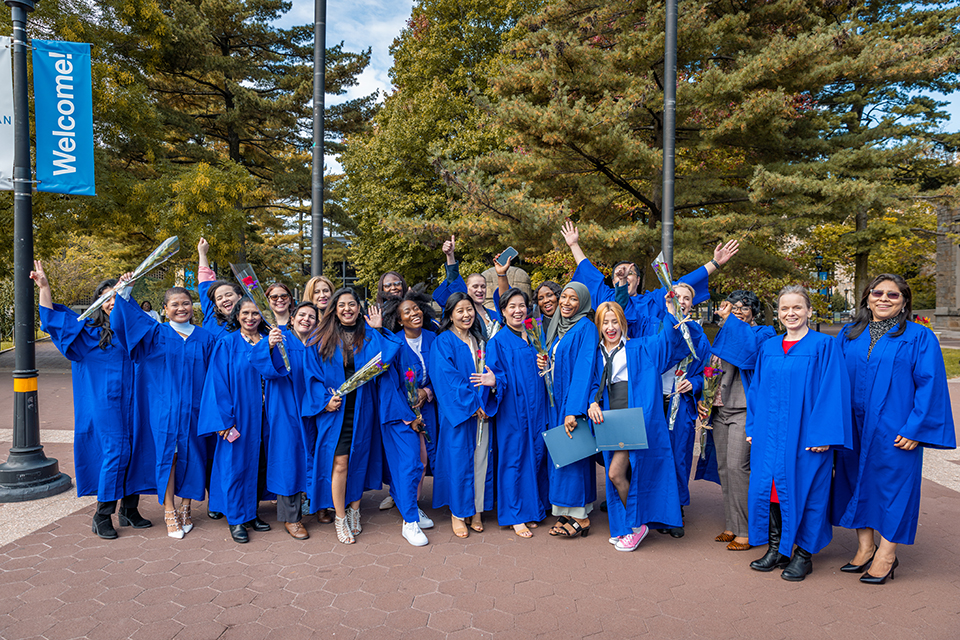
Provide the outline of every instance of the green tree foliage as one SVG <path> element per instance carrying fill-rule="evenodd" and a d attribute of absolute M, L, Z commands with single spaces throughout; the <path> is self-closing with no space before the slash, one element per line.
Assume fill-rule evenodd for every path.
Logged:
<path fill-rule="evenodd" d="M 190 248 L 202 234 L 211 241 L 211 259 L 224 263 L 238 258 L 254 263 L 264 279 L 303 280 L 302 264 L 309 264 L 309 239 L 297 222 L 309 213 L 311 152 L 313 25 L 279 29 L 274 23 L 293 6 L 286 0 L 105 0 L 96 4 L 71 0 L 39 2 L 30 24 L 32 36 L 92 42 L 96 150 L 97 198 L 79 198 L 39 194 L 35 201 L 40 254 L 55 252 L 67 232 L 77 228 L 116 241 L 124 248 L 119 256 L 133 265 L 168 235 L 181 236 L 180 264 L 196 261 Z M 361 130 L 372 113 L 375 95 L 332 106 L 325 112 L 326 151 L 341 151 L 343 135 Z M 327 49 L 326 92 L 342 96 L 369 62 L 369 52 L 350 53 L 341 44 Z M 347 220 L 330 192 L 326 215 L 345 224 Z"/>
<path fill-rule="evenodd" d="M 769 290 L 803 272 L 789 251 L 815 224 L 841 224 L 853 216 L 858 278 L 865 278 L 871 219 L 922 197 L 949 196 L 958 176 L 934 155 L 956 147 L 960 137 L 937 132 L 946 117 L 941 104 L 919 95 L 925 91 L 951 92 L 957 87 L 959 6 L 954 3 L 843 2 L 835 0 L 774 0 L 762 3 L 680 3 L 678 33 L 676 271 L 701 265 L 718 239 L 734 235 L 746 241 L 737 272 L 762 276 Z M 629 258 L 648 265 L 660 247 L 663 128 L 663 3 L 642 0 L 557 0 L 523 21 L 498 60 L 500 67 L 488 80 L 488 120 L 506 143 L 472 160 L 435 149 L 442 177 L 451 187 L 454 215 L 447 214 L 445 223 L 428 212 L 393 211 L 386 228 L 414 237 L 435 235 L 438 224 L 484 245 L 513 245 L 534 254 L 556 248 L 560 223 L 566 216 L 578 221 L 586 254 L 607 262 Z"/>
<path fill-rule="evenodd" d="M 342 161 L 348 182 L 346 189 L 347 208 L 359 227 L 352 254 L 361 281 L 372 286 L 384 270 L 397 269 L 410 281 L 428 280 L 438 273 L 443 235 L 458 214 L 451 210 L 449 195 L 431 162 L 438 156 L 469 159 L 498 147 L 502 141 L 487 112 L 474 98 L 487 90 L 489 79 L 498 73 L 498 56 L 520 18 L 542 5 L 544 0 L 418 0 L 406 27 L 390 47 L 395 61 L 390 75 L 396 90 L 386 98 L 368 134 L 351 137 Z M 382 223 L 388 218 L 430 222 L 415 235 L 402 235 Z M 464 237 L 460 244 L 462 257 L 477 260 L 488 248 Z"/>

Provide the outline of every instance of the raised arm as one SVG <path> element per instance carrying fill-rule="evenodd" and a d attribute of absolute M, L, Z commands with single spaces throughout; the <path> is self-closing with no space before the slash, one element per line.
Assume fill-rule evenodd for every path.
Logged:
<path fill-rule="evenodd" d="M 708 276 L 712 274 L 731 259 L 739 250 L 739 244 L 737 240 L 731 240 L 726 243 L 719 243 L 715 249 L 713 259 L 704 265 Z"/>
<path fill-rule="evenodd" d="M 498 282 L 498 291 L 501 298 L 505 296 L 510 287 L 508 276 L 508 270 L 512 263 L 512 258 L 508 258 L 506 265 L 502 265 L 498 262 L 499 254 L 494 257 L 493 264 L 494 268 L 497 274 Z"/>
<path fill-rule="evenodd" d="M 48 309 L 53 309 L 53 305 L 52 292 L 47 278 L 44 271 L 41 261 L 35 259 L 34 263 L 35 269 L 31 272 L 29 277 L 35 282 L 39 290 L 39 305 Z"/>

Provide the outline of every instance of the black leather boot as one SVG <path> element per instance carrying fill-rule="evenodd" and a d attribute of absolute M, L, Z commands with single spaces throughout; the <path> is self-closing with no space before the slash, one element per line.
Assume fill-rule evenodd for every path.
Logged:
<path fill-rule="evenodd" d="M 791 581 L 801 581 L 812 572 L 812 554 L 797 546 L 791 559 L 781 575 L 784 580 Z"/>
<path fill-rule="evenodd" d="M 767 552 L 763 557 L 750 563 L 750 568 L 762 572 L 769 572 L 777 568 L 783 568 L 790 562 L 790 558 L 784 555 L 779 552 L 779 546 L 781 538 L 782 522 L 780 507 L 779 503 L 770 503 L 769 524 L 768 530 L 769 534 L 769 543 Z"/>
<path fill-rule="evenodd" d="M 131 526 L 136 529 L 148 528 L 152 526 L 152 522 L 141 515 L 138 510 L 139 495 L 125 496 L 120 503 L 118 518 L 120 527 Z"/>

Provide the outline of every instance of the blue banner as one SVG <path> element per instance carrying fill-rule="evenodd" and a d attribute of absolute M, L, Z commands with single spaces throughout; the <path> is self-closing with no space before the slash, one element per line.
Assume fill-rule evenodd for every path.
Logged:
<path fill-rule="evenodd" d="M 89 44 L 58 41 L 32 40 L 36 134 L 36 174 L 39 191 L 79 195 L 95 195 L 91 60 Z"/>

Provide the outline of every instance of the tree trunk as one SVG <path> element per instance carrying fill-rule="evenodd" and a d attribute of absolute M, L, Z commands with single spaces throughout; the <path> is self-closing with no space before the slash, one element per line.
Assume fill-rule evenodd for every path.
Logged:
<path fill-rule="evenodd" d="M 869 270 L 868 272 L 870 245 L 864 242 L 858 242 L 855 257 L 855 279 L 854 288 L 855 299 L 859 299 L 860 295 L 867 284 L 869 279 Z M 865 208 L 861 208 L 856 215 L 856 232 L 865 232 L 867 228 L 868 212 Z"/>

